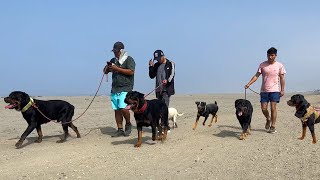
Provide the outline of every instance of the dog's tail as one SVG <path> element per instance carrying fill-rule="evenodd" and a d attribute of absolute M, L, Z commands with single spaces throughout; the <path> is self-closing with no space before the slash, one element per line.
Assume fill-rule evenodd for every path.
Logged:
<path fill-rule="evenodd" d="M 215 101 L 216 106 L 217 104 L 217 102 Z"/>
<path fill-rule="evenodd" d="M 185 114 L 183 113 L 179 114 L 178 112 L 177 116 L 181 116 Z"/>

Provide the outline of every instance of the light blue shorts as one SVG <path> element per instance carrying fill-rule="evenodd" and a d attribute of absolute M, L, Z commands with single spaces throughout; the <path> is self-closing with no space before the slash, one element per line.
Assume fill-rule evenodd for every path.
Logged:
<path fill-rule="evenodd" d="M 116 110 L 122 109 L 126 107 L 127 105 L 124 101 L 126 97 L 127 92 L 121 92 L 119 93 L 111 93 L 111 98 L 110 96 L 112 107 L 115 111 Z"/>

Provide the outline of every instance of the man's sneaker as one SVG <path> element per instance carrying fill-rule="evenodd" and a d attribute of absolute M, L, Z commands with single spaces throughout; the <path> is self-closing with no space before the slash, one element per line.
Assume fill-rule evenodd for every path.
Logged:
<path fill-rule="evenodd" d="M 125 136 L 125 134 L 123 130 L 122 129 L 118 129 L 111 137 L 116 137 Z"/>
<path fill-rule="evenodd" d="M 267 121 L 265 127 L 265 129 L 268 129 L 266 130 L 270 129 L 271 124 L 271 120 L 267 120 L 269 119 L 265 120 Z"/>
<path fill-rule="evenodd" d="M 276 127 L 270 127 L 269 131 L 267 132 L 273 134 L 277 132 L 275 128 Z"/>
<path fill-rule="evenodd" d="M 129 136 L 131 134 L 132 128 L 132 124 L 126 124 L 125 127 L 125 136 Z"/>

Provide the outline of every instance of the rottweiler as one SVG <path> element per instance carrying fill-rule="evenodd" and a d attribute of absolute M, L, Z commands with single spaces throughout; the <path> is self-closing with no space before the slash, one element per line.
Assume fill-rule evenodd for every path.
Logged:
<path fill-rule="evenodd" d="M 302 140 L 305 138 L 306 134 L 306 128 L 308 127 L 311 133 L 313 141 L 312 142 L 314 145 L 316 142 L 316 137 L 314 129 L 314 124 L 316 124 L 320 122 L 320 118 L 319 113 L 320 115 L 319 108 L 312 107 L 308 102 L 304 97 L 304 96 L 300 94 L 298 94 L 291 96 L 291 99 L 287 101 L 287 103 L 288 105 L 296 108 L 295 116 L 301 120 L 302 126 L 302 136 L 299 138 L 298 139 Z"/>
<path fill-rule="evenodd" d="M 251 133 L 251 122 L 253 110 L 253 107 L 250 101 L 248 100 L 242 99 L 238 99 L 235 101 L 236 115 L 236 116 L 241 126 L 242 130 L 242 131 L 241 135 L 239 139 L 241 140 L 245 140 L 247 134 L 250 135 Z"/>
<path fill-rule="evenodd" d="M 133 146 L 140 147 L 142 143 L 142 126 L 147 126 L 145 127 L 151 126 L 152 130 L 152 141 L 159 140 L 163 141 L 166 139 L 169 126 L 168 119 L 168 108 L 166 104 L 162 101 L 157 99 L 150 100 L 146 100 L 143 94 L 139 92 L 135 91 L 131 91 L 126 94 L 125 102 L 130 108 L 134 112 L 134 116 L 136 121 L 138 133 L 138 142 Z M 157 127 L 159 132 L 159 136 L 157 136 Z"/>
<path fill-rule="evenodd" d="M 81 138 L 76 126 L 75 127 L 71 121 L 74 114 L 74 106 L 69 103 L 65 101 L 59 100 L 51 100 L 47 101 L 32 99 L 27 93 L 19 91 L 13 91 L 9 96 L 4 98 L 4 101 L 10 104 L 5 107 L 8 109 L 14 109 L 21 112 L 23 117 L 27 121 L 28 125 L 27 129 L 24 132 L 21 136 L 18 142 L 15 144 L 16 148 L 20 148 L 22 146 L 23 142 L 30 133 L 36 128 L 38 135 L 38 139 L 34 142 L 38 143 L 42 142 L 43 135 L 42 133 L 41 126 L 42 124 L 50 122 L 50 120 L 43 116 L 39 111 L 41 111 L 44 115 L 53 120 L 57 120 L 57 121 L 62 123 L 62 126 L 64 131 L 64 135 L 62 139 L 56 142 L 61 143 L 66 141 L 67 137 L 69 136 L 68 131 L 68 127 L 70 127 L 74 130 L 77 135 L 77 138 Z"/>
<path fill-rule="evenodd" d="M 205 123 L 210 114 L 212 115 L 211 121 L 209 125 L 210 128 L 212 125 L 213 119 L 215 116 L 215 124 L 218 120 L 218 114 L 217 116 L 218 108 L 219 110 L 216 100 L 214 104 L 213 103 L 209 104 L 205 104 L 207 103 L 205 102 L 196 101 L 195 103 L 197 106 L 197 115 L 195 124 L 193 126 L 193 130 L 195 130 L 197 126 L 200 116 L 205 117 L 205 118 L 203 122 L 203 126 L 205 126 Z"/>

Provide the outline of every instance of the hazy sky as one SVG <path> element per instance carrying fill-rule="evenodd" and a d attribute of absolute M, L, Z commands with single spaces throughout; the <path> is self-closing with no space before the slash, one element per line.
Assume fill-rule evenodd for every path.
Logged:
<path fill-rule="evenodd" d="M 148 77 L 148 62 L 156 49 L 162 49 L 168 59 L 173 60 L 176 64 L 176 75 L 175 82 L 177 94 L 194 93 L 242 93 L 244 85 L 248 82 L 255 73 L 260 63 L 266 59 L 266 50 L 274 45 L 278 50 L 278 61 L 284 64 L 286 71 L 286 92 L 320 89 L 320 1 L 314 0 L 269 0 L 265 1 L 249 0 L 223 0 L 219 1 L 211 0 L 163 0 L 159 1 L 143 0 L 103 1 L 63 0 L 31 0 L 29 1 L 0 1 L 0 95 L 7 95 L 14 90 L 22 90 L 34 96 L 39 95 L 94 95 L 102 75 L 102 70 L 106 63 L 114 54 L 110 51 L 115 41 L 120 41 L 124 42 L 126 49 L 136 62 L 135 83 L 134 89 L 146 93 L 154 89 L 155 80 Z M 111 75 L 108 82 L 104 81 L 100 94 L 109 94 L 111 87 Z M 261 76 L 258 81 L 250 87 L 258 92 L 261 84 Z"/>

